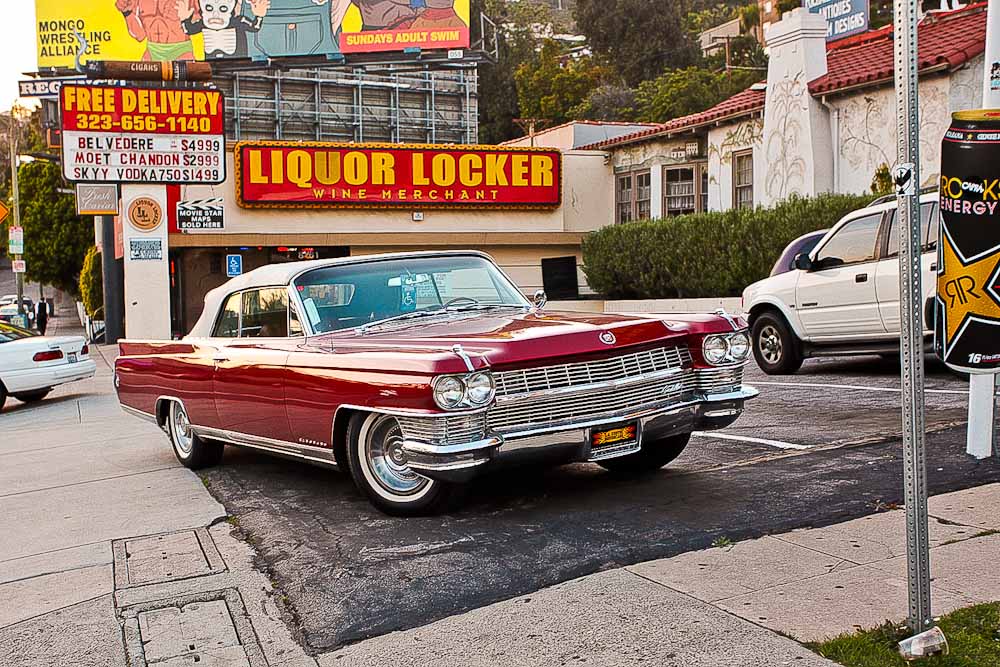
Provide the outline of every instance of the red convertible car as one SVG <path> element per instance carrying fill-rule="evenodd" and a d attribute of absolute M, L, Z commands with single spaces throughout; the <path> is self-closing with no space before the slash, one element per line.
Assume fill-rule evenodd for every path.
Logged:
<path fill-rule="evenodd" d="M 693 431 L 727 427 L 758 392 L 741 381 L 750 346 L 744 321 L 726 315 L 630 316 L 546 311 L 541 292 L 531 304 L 486 254 L 467 251 L 384 255 L 270 265 L 237 277 L 207 294 L 204 312 L 189 335 L 181 341 L 122 341 L 115 369 L 115 385 L 124 410 L 157 423 L 168 435 L 178 460 L 194 469 L 219 463 L 226 443 L 348 469 L 358 488 L 383 512 L 400 515 L 427 513 L 440 507 L 452 489 L 486 469 L 509 462 L 548 463 L 593 462 L 613 471 L 637 472 L 661 468 L 682 453 Z"/>

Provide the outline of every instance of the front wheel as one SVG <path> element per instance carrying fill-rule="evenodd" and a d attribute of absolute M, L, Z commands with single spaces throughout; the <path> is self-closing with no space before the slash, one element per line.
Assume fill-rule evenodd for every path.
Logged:
<path fill-rule="evenodd" d="M 25 403 L 31 403 L 43 400 L 52 390 L 52 387 L 32 391 L 12 394 L 14 398 Z"/>
<path fill-rule="evenodd" d="M 356 486 L 370 501 L 373 505 L 386 514 L 397 516 L 413 516 L 433 513 L 445 505 L 451 492 L 451 485 L 422 476 L 407 465 L 402 448 L 403 434 L 398 422 L 392 415 L 376 414 L 357 414 L 349 423 L 347 455 L 349 469 Z"/>
<path fill-rule="evenodd" d="M 171 401 L 168 416 L 168 431 L 175 455 L 180 462 L 186 467 L 193 470 L 217 465 L 221 461 L 224 450 L 224 444 L 203 439 L 194 433 L 185 409 L 180 402 Z"/>
<path fill-rule="evenodd" d="M 675 460 L 684 450 L 688 444 L 691 436 L 687 433 L 653 441 L 644 442 L 638 452 L 615 458 L 599 461 L 599 465 L 612 472 L 632 474 L 655 471 Z"/>
<path fill-rule="evenodd" d="M 758 366 L 769 375 L 794 374 L 802 365 L 803 359 L 797 338 L 783 318 L 776 313 L 766 312 L 758 316 L 754 321 L 752 329 L 753 353 Z"/>

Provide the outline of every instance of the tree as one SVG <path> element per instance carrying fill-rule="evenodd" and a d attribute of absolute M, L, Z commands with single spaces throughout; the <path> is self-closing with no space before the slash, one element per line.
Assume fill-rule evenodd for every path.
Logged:
<path fill-rule="evenodd" d="M 576 23 L 596 54 L 605 58 L 614 71 L 622 77 L 628 85 L 635 87 L 642 81 L 656 77 L 666 69 L 685 68 L 698 62 L 700 55 L 699 48 L 683 26 L 683 19 L 692 7 L 692 0 L 680 0 L 668 3 L 654 2 L 650 0 L 579 0 L 575 10 Z"/>
<path fill-rule="evenodd" d="M 741 70 L 729 72 L 717 72 L 697 67 L 689 67 L 684 69 L 667 71 L 655 79 L 641 83 L 636 92 L 637 120 L 648 122 L 664 122 L 686 115 L 702 111 L 744 90 L 760 78 L 760 72 Z"/>
<path fill-rule="evenodd" d="M 634 91 L 628 87 L 612 84 L 604 84 L 593 90 L 583 102 L 569 111 L 572 118 L 602 121 L 621 121 L 630 120 L 634 118 L 636 101 Z"/>
<path fill-rule="evenodd" d="M 522 63 L 514 73 L 520 111 L 525 118 L 542 118 L 558 124 L 573 118 L 573 109 L 585 102 L 607 74 L 606 70 L 587 57 L 574 60 L 563 57 L 560 45 L 552 40 L 546 40 L 534 61 Z"/>
<path fill-rule="evenodd" d="M 79 293 L 87 314 L 93 319 L 103 319 L 103 290 L 102 257 L 101 252 L 96 246 L 92 246 L 86 253 L 79 279 Z"/>
<path fill-rule="evenodd" d="M 481 38 L 477 18 L 482 13 L 494 21 L 498 29 L 497 42 L 498 57 L 496 62 L 482 63 L 478 69 L 479 141 L 483 143 L 497 143 L 522 135 L 512 119 L 522 116 L 519 107 L 514 75 L 519 65 L 534 59 L 538 41 L 536 34 L 540 27 L 550 25 L 550 12 L 546 6 L 529 2 L 507 2 L 503 0 L 472 0 L 473 34 L 474 41 Z"/>
<path fill-rule="evenodd" d="M 9 111 L 0 114 L 0 200 L 6 202 L 9 208 L 13 208 L 11 185 L 10 143 L 13 139 L 15 146 L 15 151 L 19 154 L 42 151 L 46 147 L 42 135 L 40 108 L 33 111 L 15 106 L 13 113 Z M 14 219 L 11 214 L 0 226 L 0 257 L 7 254 L 7 229 Z"/>
<path fill-rule="evenodd" d="M 21 204 L 21 221 L 24 228 L 25 246 L 24 258 L 27 264 L 27 280 L 50 285 L 73 295 L 78 295 L 78 279 L 86 252 L 93 244 L 93 226 L 75 214 L 75 201 L 73 195 L 58 192 L 66 187 L 61 175 L 59 165 L 51 162 L 36 161 L 21 166 L 18 172 Z"/>

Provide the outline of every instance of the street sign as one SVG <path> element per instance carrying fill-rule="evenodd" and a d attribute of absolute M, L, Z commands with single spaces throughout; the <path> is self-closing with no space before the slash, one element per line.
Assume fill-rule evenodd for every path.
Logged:
<path fill-rule="evenodd" d="M 243 263 L 242 256 L 237 254 L 227 255 L 226 263 L 227 269 L 227 277 L 235 277 L 241 275 L 243 272 Z"/>
<path fill-rule="evenodd" d="M 0 200 L 0 224 L 6 219 L 10 212 L 10 209 Z"/>
<path fill-rule="evenodd" d="M 62 122 L 62 161 L 64 177 L 71 182 L 96 183 L 127 183 L 218 184 L 226 179 L 226 160 L 224 126 L 224 101 L 221 91 L 209 89 L 163 89 L 66 84 L 60 89 L 60 106 Z"/>
<path fill-rule="evenodd" d="M 99 184 L 77 183 L 76 188 L 76 206 L 78 215 L 117 215 L 119 211 L 119 199 L 118 188 L 116 184 Z"/>
<path fill-rule="evenodd" d="M 9 240 L 8 254 L 12 256 L 24 254 L 24 232 L 23 227 L 10 227 L 8 230 L 8 242 Z"/>
<path fill-rule="evenodd" d="M 12 269 L 13 273 L 18 274 L 22 274 L 26 272 L 26 264 L 25 260 L 12 260 Z"/>
<path fill-rule="evenodd" d="M 28 325 L 27 316 L 19 314 L 11 317 L 10 322 L 13 326 L 18 327 L 22 329 L 26 329 Z"/>

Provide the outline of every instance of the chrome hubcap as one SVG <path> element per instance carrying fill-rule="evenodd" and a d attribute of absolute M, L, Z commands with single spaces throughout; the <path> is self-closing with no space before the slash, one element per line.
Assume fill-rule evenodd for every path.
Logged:
<path fill-rule="evenodd" d="M 379 485 L 389 492 L 399 495 L 412 495 L 423 489 L 431 480 L 417 474 L 406 463 L 405 453 L 402 448 L 403 440 L 402 431 L 396 419 L 390 416 L 382 416 L 371 426 L 364 444 L 366 462 Z"/>
<path fill-rule="evenodd" d="M 172 428 L 174 443 L 178 450 L 186 456 L 190 454 L 193 448 L 193 436 L 190 423 L 188 419 L 185 411 L 182 407 L 175 403 L 172 407 L 171 412 Z"/>
<path fill-rule="evenodd" d="M 758 348 L 762 358 L 767 362 L 771 364 L 776 364 L 781 360 L 782 352 L 781 338 L 776 328 L 770 325 L 766 325 L 760 332 L 758 339 Z"/>

